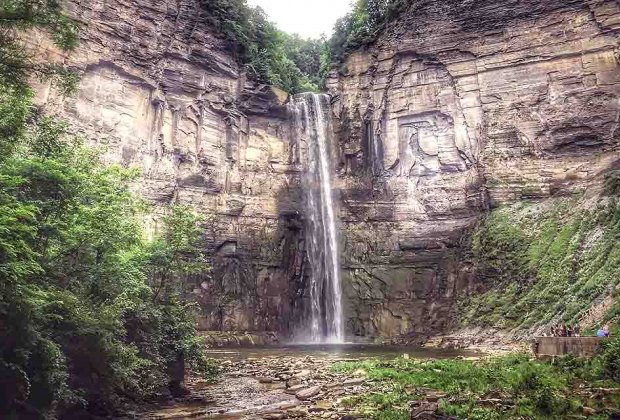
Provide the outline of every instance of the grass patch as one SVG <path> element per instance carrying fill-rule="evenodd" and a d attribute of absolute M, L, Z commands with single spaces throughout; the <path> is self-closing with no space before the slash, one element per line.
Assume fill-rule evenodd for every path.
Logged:
<path fill-rule="evenodd" d="M 420 361 L 399 358 L 391 361 L 373 360 L 369 361 L 336 363 L 332 369 L 338 372 L 352 372 L 358 369 L 364 369 L 377 388 L 377 392 L 349 398 L 343 401 L 345 405 L 355 408 L 363 416 L 375 419 L 406 419 L 410 414 L 409 402 L 422 399 L 431 391 L 443 392 L 448 395 L 440 400 L 440 414 L 467 419 L 545 418 L 563 418 L 581 413 L 584 406 L 593 407 L 602 415 L 611 415 L 615 406 L 620 402 L 617 394 L 606 400 L 593 400 L 582 390 L 592 387 L 619 387 L 609 372 L 617 367 L 620 344 L 616 343 L 604 356 L 588 361 L 570 356 L 558 359 L 553 363 L 534 360 L 523 354 L 477 361 L 449 360 Z"/>

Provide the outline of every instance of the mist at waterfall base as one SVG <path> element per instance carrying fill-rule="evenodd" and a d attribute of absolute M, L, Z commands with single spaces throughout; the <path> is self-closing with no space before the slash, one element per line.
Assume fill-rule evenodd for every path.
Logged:
<path fill-rule="evenodd" d="M 332 131 L 328 96 L 310 93 L 295 95 L 290 107 L 294 120 L 295 134 L 299 144 L 303 144 L 303 156 L 304 172 L 303 185 L 305 194 L 306 242 L 306 252 L 309 271 L 307 287 L 309 302 L 304 311 L 301 324 L 295 328 L 294 342 L 302 343 L 344 343 L 344 326 L 342 308 L 342 300 L 341 277 L 339 259 L 339 236 L 336 207 L 332 185 L 332 175 L 334 171 L 332 160 Z"/>

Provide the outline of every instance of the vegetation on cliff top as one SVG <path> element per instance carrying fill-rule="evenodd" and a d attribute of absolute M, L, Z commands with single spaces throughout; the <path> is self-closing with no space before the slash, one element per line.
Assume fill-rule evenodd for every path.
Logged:
<path fill-rule="evenodd" d="M 332 35 L 327 43 L 326 56 L 323 61 L 327 65 L 339 65 L 343 63 L 347 55 L 374 42 L 387 25 L 398 17 L 410 4 L 411 0 L 358 0 L 353 3 L 352 11 L 337 21 Z"/>
<path fill-rule="evenodd" d="M 318 40 L 304 40 L 297 36 L 287 34 L 279 30 L 270 22 L 261 8 L 248 6 L 246 0 L 202 0 L 201 4 L 207 21 L 228 40 L 231 48 L 242 63 L 246 64 L 251 73 L 259 81 L 272 84 L 290 93 L 296 93 L 304 91 L 318 91 L 319 80 L 320 58 L 322 42 Z"/>
<path fill-rule="evenodd" d="M 348 54 L 373 42 L 388 23 L 397 17 L 409 4 L 411 0 L 358 0 L 354 2 L 352 11 L 337 21 L 332 38 L 318 40 L 302 39 L 298 36 L 287 34 L 279 30 L 270 22 L 262 9 L 248 6 L 246 0 L 202 0 L 203 11 L 208 22 L 229 41 L 230 46 L 242 63 L 246 64 L 248 68 L 257 80 L 275 85 L 290 93 L 298 93 L 304 91 L 318 91 L 323 84 L 326 74 L 333 66 L 342 64 Z"/>
<path fill-rule="evenodd" d="M 362 369 L 374 383 L 375 392 L 349 398 L 343 402 L 357 409 L 364 417 L 385 420 L 410 418 L 410 401 L 424 401 L 427 395 L 435 395 L 435 399 L 439 398 L 439 412 L 443 415 L 466 419 L 547 418 L 563 418 L 582 414 L 585 406 L 601 418 L 620 414 L 617 409 L 620 404 L 620 385 L 618 379 L 620 356 L 620 339 L 616 339 L 603 350 L 601 355 L 589 361 L 568 356 L 550 362 L 531 360 L 527 355 L 514 355 L 476 361 L 460 360 L 440 360 L 422 361 L 399 358 L 391 361 L 372 360 L 357 362 L 339 362 L 332 368 L 341 372 L 351 372 Z M 596 391 L 602 387 L 617 391 L 606 394 Z"/>
<path fill-rule="evenodd" d="M 31 100 L 32 93 L 27 81 L 34 74 L 44 79 L 52 78 L 57 89 L 69 92 L 76 79 L 69 69 L 37 62 L 22 49 L 16 36 L 16 29 L 41 28 L 52 32 L 57 44 L 64 49 L 72 48 L 77 43 L 77 28 L 61 14 L 57 1 L 9 0 L 0 5 L 0 382 L 0 417 L 40 417 L 83 410 L 107 414 L 116 407 L 119 399 L 149 397 L 166 391 L 171 380 L 170 369 L 183 357 L 196 367 L 206 367 L 190 308 L 184 300 L 180 275 L 202 272 L 209 268 L 201 260 L 199 218 L 185 207 L 169 208 L 162 220 L 163 228 L 149 241 L 141 224 L 149 208 L 131 192 L 130 185 L 138 174 L 135 170 L 101 164 L 99 153 L 72 136 L 63 122 L 40 115 Z"/>

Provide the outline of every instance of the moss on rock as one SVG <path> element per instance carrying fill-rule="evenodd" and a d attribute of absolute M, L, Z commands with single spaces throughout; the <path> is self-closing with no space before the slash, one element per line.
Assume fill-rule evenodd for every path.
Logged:
<path fill-rule="evenodd" d="M 544 203 L 520 203 L 495 209 L 477 227 L 472 240 L 472 259 L 478 269 L 482 292 L 470 296 L 460 302 L 460 321 L 466 325 L 492 325 L 497 327 L 525 329 L 555 322 L 576 323 L 596 300 L 613 293 L 620 280 L 620 207 L 616 199 L 605 200 L 594 208 L 585 206 L 581 198 L 554 198 Z"/>

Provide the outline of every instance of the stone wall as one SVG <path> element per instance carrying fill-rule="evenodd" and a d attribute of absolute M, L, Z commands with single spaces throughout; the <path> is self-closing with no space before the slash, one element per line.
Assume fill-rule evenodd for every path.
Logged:
<path fill-rule="evenodd" d="M 332 73 L 328 86 L 340 124 L 341 173 L 347 304 L 350 330 L 361 335 L 413 334 L 444 330 L 450 321 L 455 296 L 476 282 L 475 268 L 459 262 L 471 228 L 489 207 L 521 200 L 542 200 L 549 196 L 571 194 L 598 185 L 605 171 L 619 166 L 620 80 L 618 37 L 620 26 L 620 6 L 617 1 L 593 0 L 474 0 L 415 0 L 409 10 L 391 25 L 373 46 L 350 56 L 341 74 Z"/>
<path fill-rule="evenodd" d="M 577 357 L 583 357 L 590 358 L 594 356 L 598 348 L 605 339 L 597 337 L 535 337 L 532 343 L 532 348 L 534 355 L 538 358 L 560 356 L 571 354 Z"/>

